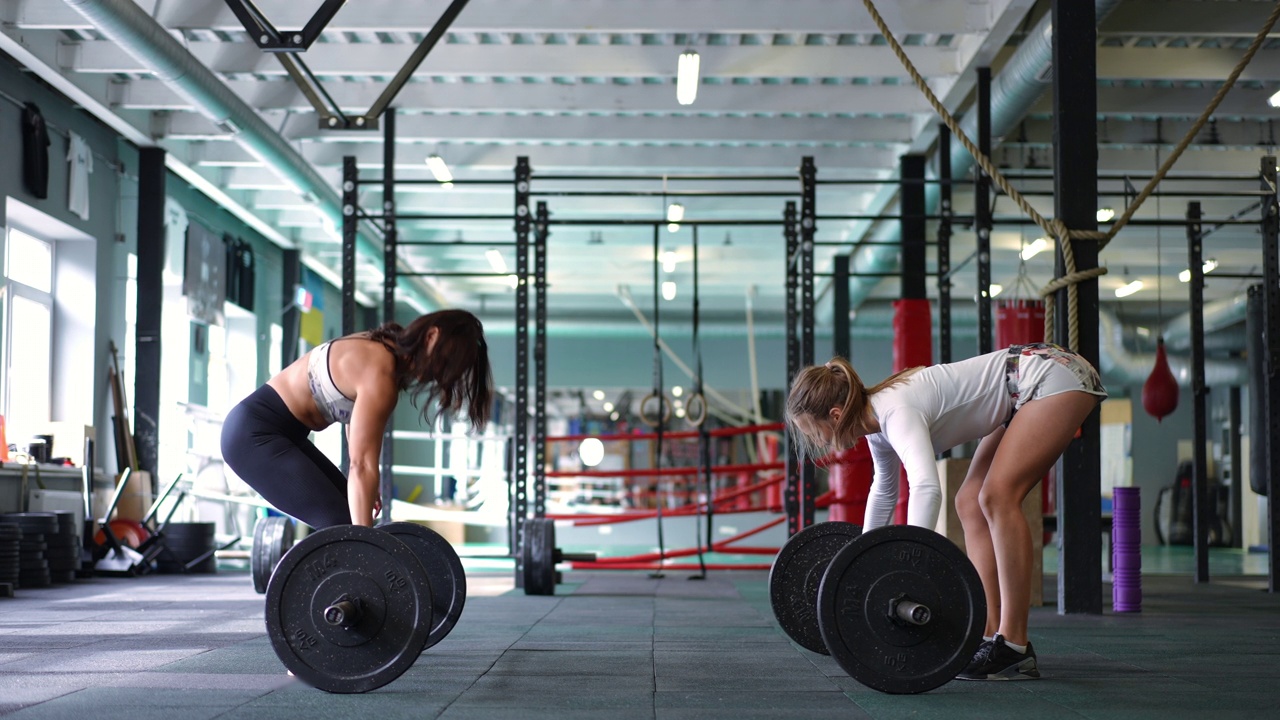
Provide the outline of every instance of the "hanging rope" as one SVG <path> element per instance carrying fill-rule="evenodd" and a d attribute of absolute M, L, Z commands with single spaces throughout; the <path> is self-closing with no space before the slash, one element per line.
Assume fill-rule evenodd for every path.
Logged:
<path fill-rule="evenodd" d="M 1082 271 L 1076 270 L 1072 240 L 1097 240 L 1101 251 L 1129 221 L 1135 212 L 1164 178 L 1181 154 L 1203 127 L 1254 56 L 1280 17 L 1280 2 L 1276 3 L 1270 15 L 1242 58 L 1196 122 L 1134 202 L 1108 232 L 1069 229 L 1060 219 L 1048 220 L 1035 210 L 964 133 L 955 119 L 941 103 L 911 61 L 879 12 L 873 0 L 863 0 L 864 5 L 884 38 L 931 106 L 984 172 L 1048 235 L 1055 238 L 1062 252 L 1066 272 L 1041 289 L 1040 294 L 1045 300 L 1045 319 L 1046 337 L 1051 335 L 1055 313 L 1053 294 L 1066 287 L 1068 293 L 1068 322 L 1069 348 L 1078 348 L 1078 283 L 1106 274 L 1106 268 L 1093 268 Z"/>

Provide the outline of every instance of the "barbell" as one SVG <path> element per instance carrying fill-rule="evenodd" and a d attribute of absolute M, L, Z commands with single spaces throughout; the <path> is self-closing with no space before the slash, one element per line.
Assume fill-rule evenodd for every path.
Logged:
<path fill-rule="evenodd" d="M 449 543 L 430 529 L 410 523 L 392 523 L 378 527 L 336 526 L 311 533 L 283 555 L 267 583 L 265 621 L 272 648 L 288 670 L 305 683 L 330 693 L 360 693 L 383 687 L 403 674 L 424 650 L 439 642 L 453 629 L 462 611 L 466 595 L 465 578 L 460 559 Z"/>
<path fill-rule="evenodd" d="M 986 617 L 986 604 L 979 575 L 964 553 L 946 537 L 927 529 L 911 526 L 887 526 L 865 533 L 850 523 L 830 522 L 811 525 L 788 540 L 775 559 L 769 576 L 771 606 L 782 629 L 790 638 L 810 651 L 831 655 L 851 677 L 876 690 L 895 694 L 924 693 L 950 681 L 972 660 L 982 638 Z"/>

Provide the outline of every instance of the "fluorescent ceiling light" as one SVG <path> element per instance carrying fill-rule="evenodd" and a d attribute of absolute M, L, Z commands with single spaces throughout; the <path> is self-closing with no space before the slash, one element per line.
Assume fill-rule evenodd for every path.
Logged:
<path fill-rule="evenodd" d="M 680 227 L 680 223 L 669 223 L 667 226 L 668 231 L 671 233 L 675 233 L 679 231 Z"/>
<path fill-rule="evenodd" d="M 435 179 L 446 187 L 452 187 L 452 183 L 453 177 L 445 161 L 438 155 L 433 154 L 427 158 L 426 163 L 429 169 L 432 173 Z"/>
<path fill-rule="evenodd" d="M 505 274 L 508 272 L 508 267 L 503 256 L 499 250 L 495 249 L 488 249 L 485 254 L 488 261 L 495 272 Z"/>
<path fill-rule="evenodd" d="M 1208 274 L 1218 267 L 1218 262 L 1214 259 L 1205 260 L 1202 266 L 1202 272 Z M 1191 273 L 1190 269 L 1185 269 L 1178 274 L 1179 281 L 1185 283 L 1190 282 L 1191 278 Z"/>
<path fill-rule="evenodd" d="M 671 251 L 664 251 L 661 256 L 662 267 L 664 272 L 668 273 L 672 273 L 675 271 L 678 258 L 675 252 Z"/>
<path fill-rule="evenodd" d="M 682 204 L 678 203 L 671 203 L 667 210 L 667 220 L 671 223 L 678 223 L 684 218 L 684 208 Z"/>
<path fill-rule="evenodd" d="M 1048 240 L 1044 237 L 1039 237 L 1026 246 L 1020 253 L 1021 260 L 1029 260 L 1044 250 L 1048 247 Z"/>
<path fill-rule="evenodd" d="M 663 281 L 661 288 L 661 293 L 664 300 L 671 301 L 676 297 L 676 283 L 672 281 Z"/>
<path fill-rule="evenodd" d="M 593 393 L 593 398 L 597 400 L 603 400 L 607 394 L 602 390 L 595 390 Z"/>
<path fill-rule="evenodd" d="M 512 290 L 516 289 L 519 283 L 517 274 L 512 274 L 507 276 L 506 280 L 508 285 Z"/>
<path fill-rule="evenodd" d="M 679 55 L 677 79 L 677 99 L 680 105 L 690 105 L 695 101 L 699 82 L 700 56 L 696 52 L 689 50 Z"/>
<path fill-rule="evenodd" d="M 683 392 L 683 387 L 676 385 L 671 388 L 671 392 L 672 396 L 678 398 L 682 396 Z"/>
<path fill-rule="evenodd" d="M 989 287 L 989 297 L 995 297 L 999 295 L 1004 289 L 1002 285 L 993 283 Z"/>
<path fill-rule="evenodd" d="M 1141 280 L 1135 280 L 1115 290 L 1115 296 L 1119 298 L 1127 297 L 1134 294 L 1142 289 L 1144 285 Z"/>
<path fill-rule="evenodd" d="M 686 412 L 684 408 L 678 406 L 674 412 L 677 418 L 681 418 L 685 417 Z"/>
<path fill-rule="evenodd" d="M 1276 108 L 1280 108 L 1280 91 L 1278 91 L 1269 98 L 1268 103 L 1271 107 Z"/>
<path fill-rule="evenodd" d="M 1115 216 L 1115 210 L 1109 207 L 1102 207 L 1097 210 L 1096 217 L 1097 222 L 1102 223 L 1111 221 Z"/>
<path fill-rule="evenodd" d="M 604 402 L 602 407 L 605 412 L 611 412 L 615 409 L 615 405 L 611 402 Z"/>

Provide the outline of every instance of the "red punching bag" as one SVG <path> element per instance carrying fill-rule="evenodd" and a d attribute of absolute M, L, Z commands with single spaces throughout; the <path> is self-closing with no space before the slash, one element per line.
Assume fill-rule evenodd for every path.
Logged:
<path fill-rule="evenodd" d="M 1152 372 L 1144 384 L 1142 394 L 1142 404 L 1147 413 L 1161 422 L 1163 417 L 1173 413 L 1177 406 L 1179 391 L 1176 381 L 1169 367 L 1163 337 L 1159 336 L 1155 362 Z"/>

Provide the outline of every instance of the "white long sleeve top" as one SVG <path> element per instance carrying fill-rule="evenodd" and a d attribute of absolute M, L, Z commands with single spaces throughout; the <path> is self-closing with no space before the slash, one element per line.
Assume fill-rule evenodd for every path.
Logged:
<path fill-rule="evenodd" d="M 905 466 L 909 483 L 908 524 L 933 529 L 936 525 L 941 503 L 941 488 L 936 465 L 936 455 L 957 445 L 984 437 L 1009 420 L 1014 408 L 1007 385 L 1006 374 L 1007 349 L 956 362 L 923 368 L 899 383 L 870 396 L 871 407 L 880 427 L 879 432 L 866 436 L 874 463 L 873 481 L 866 509 L 863 528 L 868 530 L 889 524 L 899 495 L 899 467 Z"/>

